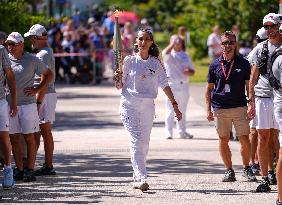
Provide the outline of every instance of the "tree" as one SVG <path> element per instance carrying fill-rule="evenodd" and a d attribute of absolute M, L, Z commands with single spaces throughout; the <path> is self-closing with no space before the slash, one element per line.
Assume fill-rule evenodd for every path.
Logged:
<path fill-rule="evenodd" d="M 256 32 L 262 25 L 262 18 L 268 13 L 272 12 L 277 13 L 279 8 L 277 0 L 176 0 L 149 0 L 145 3 L 137 0 L 118 0 L 118 4 L 116 0 L 107 0 L 106 3 L 114 3 L 115 6 L 124 9 L 131 9 L 132 5 L 136 5 L 136 11 L 142 18 L 146 17 L 153 26 L 155 22 L 162 27 L 162 31 L 175 32 L 178 26 L 182 25 L 187 27 L 190 32 L 192 45 L 196 50 L 194 57 L 201 57 L 207 54 L 206 40 L 213 26 L 217 24 L 221 27 L 222 30 L 230 30 L 233 24 L 239 25 L 240 31 L 240 39 L 242 40 L 251 42 Z"/>

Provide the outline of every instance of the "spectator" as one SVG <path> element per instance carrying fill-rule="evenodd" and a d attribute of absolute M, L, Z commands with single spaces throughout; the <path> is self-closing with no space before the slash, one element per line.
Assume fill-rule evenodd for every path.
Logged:
<path fill-rule="evenodd" d="M 213 27 L 213 31 L 208 37 L 207 43 L 208 49 L 208 54 L 210 58 L 212 61 L 216 59 L 221 56 L 222 52 L 220 44 L 221 42 L 219 32 L 220 34 L 220 30 L 218 25 L 217 25 Z"/>

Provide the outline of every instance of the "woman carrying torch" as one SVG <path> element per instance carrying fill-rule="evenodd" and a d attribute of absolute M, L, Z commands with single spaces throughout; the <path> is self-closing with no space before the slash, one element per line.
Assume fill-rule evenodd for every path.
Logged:
<path fill-rule="evenodd" d="M 147 191 L 149 188 L 147 181 L 146 158 L 149 147 L 150 135 L 153 123 L 155 112 L 154 100 L 157 96 L 159 86 L 161 87 L 173 105 L 177 120 L 181 120 L 182 114 L 179 110 L 170 87 L 168 85 L 167 77 L 164 69 L 158 57 L 159 55 L 159 50 L 154 41 L 152 33 L 148 30 L 142 29 L 138 31 L 135 47 L 135 55 L 128 56 L 123 60 L 122 72 L 118 67 L 115 73 L 116 85 L 115 83 L 117 89 L 122 89 L 120 109 L 121 119 L 125 128 L 129 135 L 131 160 L 133 169 L 133 179 L 134 181 L 133 188 L 143 191 Z M 115 35 L 115 42 L 119 38 Z M 118 62 L 121 62 L 117 59 Z"/>

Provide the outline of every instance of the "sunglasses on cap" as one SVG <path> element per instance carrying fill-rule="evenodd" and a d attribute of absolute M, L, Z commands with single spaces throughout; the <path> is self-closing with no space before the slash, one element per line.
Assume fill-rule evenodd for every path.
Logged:
<path fill-rule="evenodd" d="M 271 25 L 263 25 L 264 29 L 266 30 L 270 30 L 275 28 L 278 24 L 273 24 Z"/>
<path fill-rule="evenodd" d="M 225 42 L 221 42 L 221 45 L 232 45 L 237 41 L 223 41 Z"/>

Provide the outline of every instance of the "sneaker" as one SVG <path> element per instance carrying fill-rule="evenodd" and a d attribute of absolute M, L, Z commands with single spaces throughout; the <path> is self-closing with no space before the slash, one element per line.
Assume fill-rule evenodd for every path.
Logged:
<path fill-rule="evenodd" d="M 5 189 L 9 189 L 13 188 L 14 185 L 13 170 L 11 167 L 6 168 L 8 167 L 4 168 L 3 173 L 4 177 L 3 175 L 2 186 Z"/>
<path fill-rule="evenodd" d="M 140 189 L 142 192 L 147 191 L 149 190 L 149 186 L 147 182 L 134 182 L 133 184 L 133 188 L 136 189 Z"/>
<path fill-rule="evenodd" d="M 257 180 L 253 173 L 252 169 L 248 166 L 249 167 L 244 168 L 243 171 L 243 177 L 244 177 L 248 180 L 246 181 L 252 182 L 257 181 Z"/>
<path fill-rule="evenodd" d="M 251 168 L 254 174 L 255 175 L 259 175 L 260 173 L 260 167 L 259 163 L 255 163 L 251 165 Z"/>
<path fill-rule="evenodd" d="M 13 175 L 14 181 L 18 181 L 23 180 L 24 172 L 23 170 L 19 170 L 19 168 L 14 168 L 13 171 Z"/>
<path fill-rule="evenodd" d="M 265 177 L 262 177 L 262 181 L 261 182 L 256 189 L 256 192 L 270 192 L 271 190 L 270 186 L 269 185 L 269 181 L 267 176 L 263 176 Z"/>
<path fill-rule="evenodd" d="M 278 198 L 275 204 L 276 205 L 282 205 L 282 202 L 279 202 Z"/>
<path fill-rule="evenodd" d="M 36 181 L 36 178 L 33 170 L 31 169 L 25 169 L 24 172 L 23 181 L 26 182 L 31 182 Z"/>
<path fill-rule="evenodd" d="M 269 184 L 272 185 L 276 185 L 277 183 L 276 175 L 274 171 L 273 170 L 269 170 L 268 173 Z"/>
<path fill-rule="evenodd" d="M 228 169 L 225 173 L 225 175 L 223 179 L 222 178 L 222 182 L 232 182 L 236 181 L 235 174 L 234 170 L 232 169 Z"/>
<path fill-rule="evenodd" d="M 168 136 L 168 137 L 165 138 L 167 139 L 173 139 L 173 137 L 172 136 Z"/>
<path fill-rule="evenodd" d="M 182 132 L 181 134 L 180 132 L 180 138 L 185 139 L 192 139 L 194 136 L 191 134 L 186 132 Z"/>
<path fill-rule="evenodd" d="M 45 163 L 44 163 L 41 168 L 35 171 L 35 176 L 39 176 L 50 175 L 56 175 L 56 172 L 53 167 L 54 166 L 50 167 Z"/>

